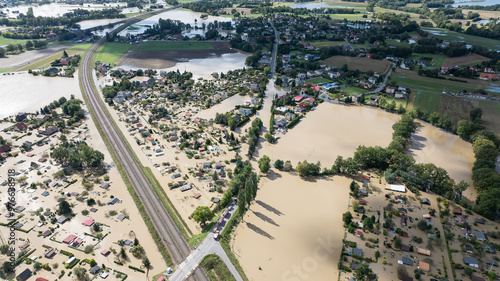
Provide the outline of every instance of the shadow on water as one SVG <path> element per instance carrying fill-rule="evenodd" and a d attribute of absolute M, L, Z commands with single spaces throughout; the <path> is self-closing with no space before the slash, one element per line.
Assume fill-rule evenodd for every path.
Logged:
<path fill-rule="evenodd" d="M 264 221 L 276 226 L 279 227 L 279 225 L 271 218 L 259 212 L 253 212 L 256 216 Z"/>
<path fill-rule="evenodd" d="M 282 178 L 281 174 L 277 173 L 273 170 L 270 170 L 266 177 L 270 180 L 275 180 L 279 178 Z"/>
<path fill-rule="evenodd" d="M 415 155 L 414 151 L 421 150 L 425 147 L 424 142 L 428 139 L 424 137 L 414 134 L 413 134 L 411 138 L 412 143 L 411 144 L 409 151 L 408 151 L 410 155 L 415 156 Z"/>
<path fill-rule="evenodd" d="M 246 222 L 247 227 L 252 230 L 258 234 L 268 238 L 271 240 L 275 240 L 273 239 L 275 238 L 268 233 L 263 230 L 255 225 L 251 223 Z"/>
<path fill-rule="evenodd" d="M 273 213 L 279 216 L 284 215 L 282 212 L 271 206 L 259 200 L 254 201 L 268 211 Z"/>

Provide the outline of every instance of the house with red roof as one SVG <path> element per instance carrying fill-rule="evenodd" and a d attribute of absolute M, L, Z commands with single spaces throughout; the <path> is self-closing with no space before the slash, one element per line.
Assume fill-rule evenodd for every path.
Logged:
<path fill-rule="evenodd" d="M 484 73 L 480 73 L 479 79 L 482 80 L 495 80 L 499 78 L 500 77 L 496 74 L 492 73 L 486 73 L 482 72 Z"/>
<path fill-rule="evenodd" d="M 75 235 L 69 235 L 69 236 L 65 238 L 62 242 L 62 243 L 69 244 L 78 237 Z"/>
<path fill-rule="evenodd" d="M 306 103 L 313 104 L 315 103 L 315 99 L 311 97 L 307 98 L 303 101 Z"/>
<path fill-rule="evenodd" d="M 95 221 L 94 220 L 93 218 L 90 218 L 86 220 L 82 223 L 84 226 L 89 226 L 93 225 Z"/>
<path fill-rule="evenodd" d="M 293 100 L 295 102 L 301 102 L 302 100 L 303 98 L 304 100 L 304 96 L 300 95 L 298 95 L 294 97 Z"/>
<path fill-rule="evenodd" d="M 363 232 L 362 232 L 358 230 L 355 232 L 355 236 L 359 237 L 363 237 Z"/>
<path fill-rule="evenodd" d="M 83 240 L 79 238 L 78 238 L 74 240 L 72 244 L 72 247 L 76 247 L 80 246 L 83 242 Z"/>

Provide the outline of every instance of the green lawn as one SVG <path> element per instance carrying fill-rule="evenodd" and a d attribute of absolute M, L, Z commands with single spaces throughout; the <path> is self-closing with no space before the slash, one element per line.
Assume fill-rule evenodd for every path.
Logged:
<path fill-rule="evenodd" d="M 403 46 L 407 47 L 408 45 L 408 43 L 402 42 L 397 41 L 393 39 L 389 39 L 385 40 L 385 42 L 388 46 L 389 45 Z"/>
<path fill-rule="evenodd" d="M 332 19 L 338 20 L 342 20 L 346 19 L 349 21 L 363 21 L 371 18 L 364 18 L 362 13 L 358 13 L 360 14 L 329 14 Z"/>
<path fill-rule="evenodd" d="M 320 77 L 316 78 L 310 79 L 305 82 L 310 83 L 319 84 L 326 83 L 330 83 L 334 81 L 332 80 Z"/>
<path fill-rule="evenodd" d="M 341 87 L 341 91 L 342 91 L 348 94 L 349 95 L 360 94 L 370 92 L 370 90 L 356 87 L 350 86 L 352 87 Z"/>
<path fill-rule="evenodd" d="M 125 14 L 126 18 L 128 18 L 133 17 L 142 13 L 139 12 L 135 12 L 137 13 L 129 13 Z"/>
<path fill-rule="evenodd" d="M 6 38 L 2 36 L 0 36 L 0 46 L 2 46 L 12 44 L 16 45 L 18 44 L 22 44 L 24 48 L 24 46 L 28 40 L 22 39 L 14 39 Z"/>
<path fill-rule="evenodd" d="M 151 41 L 140 44 L 136 51 L 146 51 L 169 50 L 192 50 L 209 49 L 213 49 L 213 46 L 208 42 L 181 42 L 159 41 Z"/>
<path fill-rule="evenodd" d="M 102 63 L 107 63 L 114 64 L 119 58 L 125 54 L 131 49 L 135 46 L 134 45 L 123 43 L 108 42 L 103 45 L 96 57 L 96 61 L 100 61 Z"/>
<path fill-rule="evenodd" d="M 500 42 L 497 40 L 481 37 L 466 34 L 457 32 L 450 31 L 445 29 L 435 28 L 424 28 L 424 30 L 432 30 L 440 33 L 440 35 L 431 35 L 437 38 L 452 42 L 465 42 L 472 45 L 477 45 L 497 50 L 500 50 Z"/>
<path fill-rule="evenodd" d="M 417 92 L 416 93 L 416 98 L 414 104 L 414 108 L 418 107 L 422 109 L 424 111 L 428 113 L 435 112 L 440 112 L 441 108 L 441 94 L 433 92 L 423 91 L 419 91 Z"/>
<path fill-rule="evenodd" d="M 413 53 L 408 59 L 419 60 L 423 57 L 427 58 L 431 58 L 433 59 L 432 64 L 433 65 L 428 68 L 441 68 L 441 67 L 443 63 L 447 58 L 445 55 L 435 54 L 419 54 Z"/>
<path fill-rule="evenodd" d="M 8 72 L 14 70 L 14 68 L 0 68 L 0 73 Z"/>
<path fill-rule="evenodd" d="M 318 41 L 310 42 L 311 45 L 315 47 L 321 48 L 322 47 L 330 47 L 344 45 L 348 44 L 344 41 L 335 41 L 322 40 Z"/>
<path fill-rule="evenodd" d="M 209 254 L 203 258 L 200 264 L 203 269 L 204 269 L 208 276 L 210 281 L 231 281 L 236 280 L 220 257 L 214 254 Z"/>
<path fill-rule="evenodd" d="M 388 97 L 384 97 L 386 101 L 388 104 L 392 102 L 393 101 L 395 101 L 396 105 L 396 109 L 397 107 L 398 109 L 401 104 L 406 110 L 407 106 L 408 100 L 402 99 L 397 99 L 391 96 L 386 96 Z"/>

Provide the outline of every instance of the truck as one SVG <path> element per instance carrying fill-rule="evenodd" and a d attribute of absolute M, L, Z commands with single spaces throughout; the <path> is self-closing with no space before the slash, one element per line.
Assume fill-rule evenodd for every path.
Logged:
<path fill-rule="evenodd" d="M 217 231 L 215 231 L 214 238 L 216 241 L 219 237 L 219 233 L 220 233 L 218 229 Z"/>

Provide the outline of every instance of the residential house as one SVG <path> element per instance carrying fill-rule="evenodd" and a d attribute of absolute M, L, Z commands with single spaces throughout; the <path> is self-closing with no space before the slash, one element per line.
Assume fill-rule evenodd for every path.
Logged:
<path fill-rule="evenodd" d="M 361 257 L 363 256 L 363 251 L 362 249 L 354 248 L 352 251 L 353 255 L 355 255 Z"/>
<path fill-rule="evenodd" d="M 14 126 L 14 129 L 17 131 L 24 131 L 28 128 L 26 124 L 22 122 L 20 122 L 18 123 Z"/>
<path fill-rule="evenodd" d="M 484 73 L 480 73 L 479 79 L 482 80 L 496 80 L 500 77 L 496 74 L 492 73 L 486 73 L 482 72 Z"/>
<path fill-rule="evenodd" d="M 45 130 L 42 130 L 38 132 L 43 135 L 49 136 L 59 131 L 58 127 L 54 126 L 52 126 L 50 127 Z"/>
<path fill-rule="evenodd" d="M 27 280 L 32 276 L 32 272 L 28 269 L 26 269 L 18 275 L 16 276 L 16 280 L 18 281 L 22 281 Z"/>
<path fill-rule="evenodd" d="M 386 86 L 385 91 L 387 94 L 394 94 L 395 90 L 395 87 L 390 86 Z"/>
<path fill-rule="evenodd" d="M 239 114 L 246 116 L 248 116 L 252 114 L 252 110 L 249 108 L 239 108 Z"/>
<path fill-rule="evenodd" d="M 285 114 L 285 116 L 286 120 L 291 121 L 296 117 L 296 114 L 288 112 Z"/>
<path fill-rule="evenodd" d="M 288 122 L 287 119 L 280 116 L 279 116 L 274 119 L 274 124 L 279 127 L 285 127 Z"/>
<path fill-rule="evenodd" d="M 42 122 L 46 122 L 50 117 L 49 115 L 37 115 L 35 119 L 38 121 Z"/>
<path fill-rule="evenodd" d="M 402 263 L 405 265 L 413 266 L 413 262 L 410 258 L 404 257 L 402 259 Z"/>
<path fill-rule="evenodd" d="M 22 112 L 20 112 L 16 115 L 15 120 L 16 122 L 20 122 L 24 120 L 25 118 L 26 120 L 26 113 Z"/>
<path fill-rule="evenodd" d="M 466 264 L 467 265 L 475 268 L 479 268 L 479 264 L 477 259 L 474 257 L 464 257 L 463 260 L 464 264 Z"/>
<path fill-rule="evenodd" d="M 476 231 L 475 234 L 476 239 L 479 241 L 488 241 L 488 240 L 485 233 L 481 231 Z"/>

